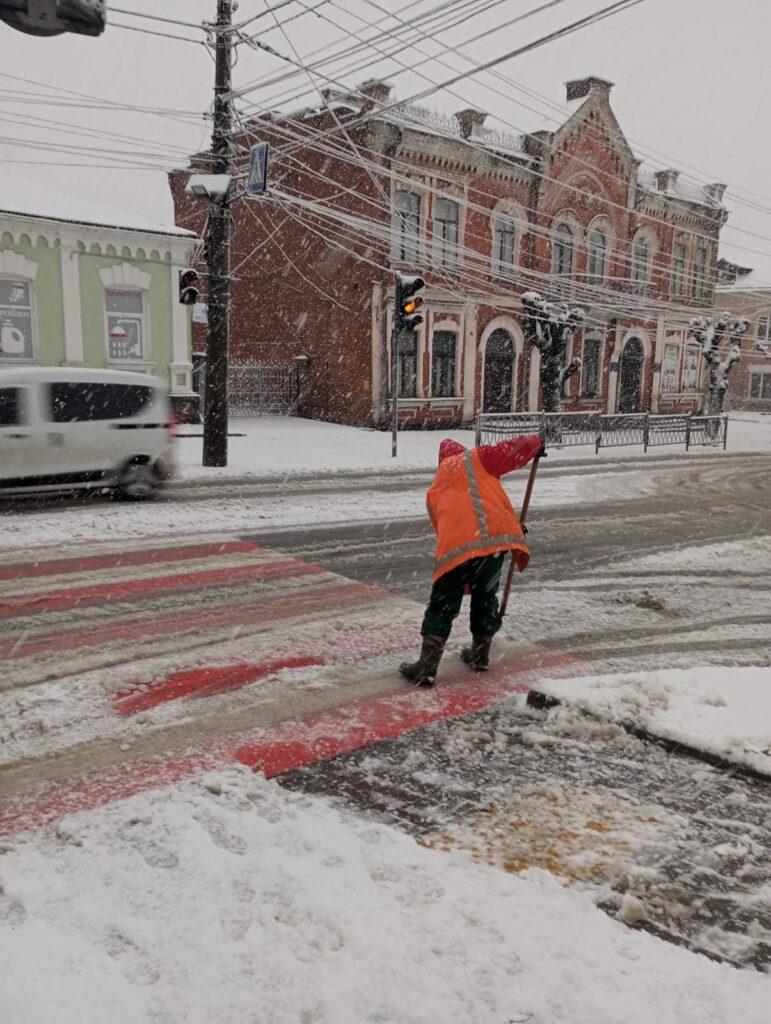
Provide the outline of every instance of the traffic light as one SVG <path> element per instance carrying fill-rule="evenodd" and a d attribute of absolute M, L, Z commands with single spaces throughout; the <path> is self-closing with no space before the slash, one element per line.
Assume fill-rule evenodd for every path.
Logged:
<path fill-rule="evenodd" d="M 425 280 L 418 276 L 412 276 L 396 275 L 396 307 L 397 329 L 413 330 L 423 322 L 423 317 L 418 311 L 423 305 L 423 298 L 417 294 L 425 287 Z"/>
<path fill-rule="evenodd" d="M 0 0 L 0 20 L 4 21 L 16 29 L 37 36 L 52 36 L 67 32 L 95 36 L 101 35 L 105 29 L 106 19 L 106 0 Z"/>
<path fill-rule="evenodd" d="M 179 271 L 179 302 L 184 305 L 192 305 L 196 303 L 199 295 L 198 283 L 199 279 L 198 273 L 192 268 Z"/>

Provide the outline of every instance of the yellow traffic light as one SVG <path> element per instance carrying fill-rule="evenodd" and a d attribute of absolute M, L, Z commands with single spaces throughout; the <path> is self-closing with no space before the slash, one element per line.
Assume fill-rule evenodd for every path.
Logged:
<path fill-rule="evenodd" d="M 410 315 L 423 305 L 423 299 L 419 297 L 415 297 L 406 302 L 403 307 L 403 313 L 406 315 Z"/>

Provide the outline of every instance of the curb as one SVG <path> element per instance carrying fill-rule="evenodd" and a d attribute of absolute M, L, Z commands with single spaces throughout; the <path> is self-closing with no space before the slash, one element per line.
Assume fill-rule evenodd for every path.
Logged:
<path fill-rule="evenodd" d="M 178 475 L 170 480 L 168 486 L 175 490 L 202 489 L 239 485 L 259 487 L 281 485 L 288 489 L 296 485 L 300 486 L 320 482 L 330 485 L 334 481 L 355 482 L 373 479 L 384 482 L 412 477 L 416 483 L 433 478 L 435 467 L 394 467 L 384 468 L 324 470 L 292 473 L 275 472 L 264 474 L 241 473 L 215 476 L 185 477 Z M 654 468 L 658 465 L 676 462 L 686 454 L 692 462 L 696 459 L 768 458 L 769 452 L 703 452 L 694 451 L 687 453 L 637 455 L 626 458 L 599 458 L 573 459 L 558 465 L 541 465 L 540 476 L 589 475 L 597 471 L 611 472 L 642 468 Z"/>
<path fill-rule="evenodd" d="M 689 744 L 663 737 L 646 729 L 629 722 L 603 718 L 585 709 L 581 709 L 581 713 L 594 721 L 619 725 L 629 735 L 660 747 L 668 752 L 695 759 L 726 772 L 736 773 L 759 782 L 771 783 L 771 773 L 766 773 L 758 769 L 732 761 Z M 566 703 L 560 699 L 535 689 L 529 689 L 526 700 L 527 705 L 537 710 L 547 711 Z"/>

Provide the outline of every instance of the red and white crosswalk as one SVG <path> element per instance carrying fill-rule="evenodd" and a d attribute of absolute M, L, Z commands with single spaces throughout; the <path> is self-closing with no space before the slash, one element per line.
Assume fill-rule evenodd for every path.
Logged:
<path fill-rule="evenodd" d="M 421 608 L 378 587 L 350 580 L 277 551 L 228 536 L 206 535 L 175 543 L 163 538 L 17 551 L 0 559 L 0 833 L 50 821 L 71 810 L 92 807 L 154 785 L 167 784 L 201 769 L 236 761 L 273 775 L 429 724 L 444 717 L 466 714 L 522 690 L 546 670 L 559 675 L 566 659 L 535 649 L 513 651 L 484 677 L 475 676 L 449 656 L 440 686 L 428 692 L 405 688 L 395 666 L 416 644 Z"/>

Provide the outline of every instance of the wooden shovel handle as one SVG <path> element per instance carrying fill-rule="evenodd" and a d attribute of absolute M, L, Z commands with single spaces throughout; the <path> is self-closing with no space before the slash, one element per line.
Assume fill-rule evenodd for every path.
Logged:
<path fill-rule="evenodd" d="M 540 460 L 541 456 L 540 452 L 535 457 L 532 464 L 524 497 L 520 517 L 520 524 L 524 526 L 529 506 L 535 478 Z M 500 607 L 500 614 L 502 619 L 506 611 L 510 591 L 512 583 L 515 564 L 513 550 L 511 554 L 509 567 L 503 595 Z"/>

